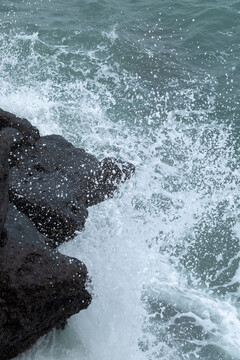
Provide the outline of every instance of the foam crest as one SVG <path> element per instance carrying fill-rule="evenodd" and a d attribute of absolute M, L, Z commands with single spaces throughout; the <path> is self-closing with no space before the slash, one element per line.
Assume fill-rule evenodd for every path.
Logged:
<path fill-rule="evenodd" d="M 48 31 L 47 35 L 40 31 L 3 32 L 0 36 L 1 52 L 0 107 L 27 118 L 41 130 L 41 134 L 57 133 L 100 158 L 115 156 L 136 164 L 136 173 L 130 181 L 122 185 L 114 198 L 90 209 L 85 231 L 81 233 L 72 241 L 62 246 L 60 251 L 78 258 L 86 264 L 92 281 L 88 286 L 94 297 L 91 307 L 70 319 L 63 332 L 53 331 L 42 339 L 29 351 L 17 358 L 27 360 L 80 360 L 118 360 L 127 359 L 136 360 L 211 359 L 239 359 L 240 327 L 238 310 L 239 280 L 239 168 L 232 128 L 218 116 L 216 91 L 218 84 L 215 78 L 201 71 L 195 72 L 183 67 L 177 56 L 169 55 L 166 44 L 160 55 L 153 51 L 150 58 L 146 52 L 146 46 L 155 42 L 154 34 L 146 32 L 141 40 L 142 31 L 135 29 L 131 39 L 121 39 L 122 29 L 119 23 L 110 27 L 91 29 Z"/>

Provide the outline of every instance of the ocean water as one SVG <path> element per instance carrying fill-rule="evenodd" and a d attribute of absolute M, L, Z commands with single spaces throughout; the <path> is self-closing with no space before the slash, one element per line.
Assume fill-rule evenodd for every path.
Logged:
<path fill-rule="evenodd" d="M 63 331 L 54 330 L 42 338 L 29 350 L 15 359 L 20 360 L 231 360 L 240 359 L 240 196 L 239 192 L 240 88 L 240 2 L 235 0 L 161 0 L 69 0 L 2 0 L 0 4 L 0 107 L 28 119 L 40 129 L 42 135 L 54 133 L 61 134 L 75 145 L 83 148 L 101 159 L 107 156 L 115 156 L 134 163 L 137 171 L 132 179 L 120 187 L 113 198 L 89 209 L 89 217 L 84 231 L 78 234 L 74 240 L 59 247 L 62 253 L 77 257 L 87 265 L 92 282 L 89 288 L 94 298 L 88 309 L 72 317 Z"/>

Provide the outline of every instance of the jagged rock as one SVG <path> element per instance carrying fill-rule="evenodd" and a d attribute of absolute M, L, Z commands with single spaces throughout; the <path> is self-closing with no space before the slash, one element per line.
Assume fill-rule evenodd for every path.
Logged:
<path fill-rule="evenodd" d="M 4 230 L 4 226 L 6 215 L 8 204 L 8 146 L 4 139 L 3 140 L 0 136 L 0 247 L 4 245 L 6 239 L 6 235 Z"/>
<path fill-rule="evenodd" d="M 7 127 L 8 128 L 3 128 L 3 123 L 0 116 L 0 128 L 2 128 L 0 132 L 0 246 L 2 246 L 6 240 L 6 233 L 4 229 L 4 225 L 8 204 L 9 197 L 8 195 L 9 191 L 8 184 L 8 170 L 9 154 L 11 149 L 15 149 L 20 146 L 24 138 L 22 134 L 16 129 Z M 1 108 L 0 111 L 1 114 Z"/>
<path fill-rule="evenodd" d="M 26 350 L 41 336 L 45 334 L 54 327 L 61 327 L 69 316 L 87 307 L 92 299 L 86 289 L 87 269 L 79 260 L 62 255 L 53 248 L 74 236 L 75 231 L 83 229 L 88 212 L 87 207 L 98 203 L 112 196 L 119 183 L 128 179 L 134 171 L 134 165 L 112 158 L 107 158 L 100 162 L 96 157 L 76 148 L 62 137 L 55 135 L 40 137 L 38 130 L 27 121 L 0 109 L 0 360 L 7 360 Z"/>
<path fill-rule="evenodd" d="M 21 118 L 17 117 L 13 114 L 2 110 L 1 108 L 0 110 L 0 131 L 4 128 L 14 128 L 18 130 L 23 136 L 23 143 L 30 145 L 40 138 L 39 131 L 33 126 L 31 124 L 28 120 Z"/>
<path fill-rule="evenodd" d="M 68 317 L 87 307 L 91 301 L 91 297 L 84 287 L 87 277 L 87 271 L 85 265 L 76 259 L 65 256 L 46 246 L 44 238 L 33 226 L 29 219 L 18 211 L 14 206 L 10 205 L 7 215 L 6 224 L 8 239 L 6 245 L 0 249 L 0 338 L 1 360 L 7 360 L 26 350 L 30 346 L 41 336 L 45 334 L 54 327 L 61 327 Z"/>
<path fill-rule="evenodd" d="M 33 146 L 17 148 L 13 151 L 11 156 L 14 165 L 10 169 L 9 181 L 10 185 L 10 200 L 33 221 L 38 230 L 49 238 L 48 244 L 54 246 L 73 237 L 76 230 L 82 230 L 88 214 L 87 207 L 98 203 L 112 196 L 120 181 L 125 181 L 135 169 L 131 164 L 118 161 L 112 157 L 99 162 L 96 157 L 87 153 L 82 149 L 75 148 L 74 146 L 61 136 L 55 135 L 41 137 Z"/>

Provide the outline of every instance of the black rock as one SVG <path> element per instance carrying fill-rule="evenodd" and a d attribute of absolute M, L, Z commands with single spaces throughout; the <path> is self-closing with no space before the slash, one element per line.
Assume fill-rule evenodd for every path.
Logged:
<path fill-rule="evenodd" d="M 33 126 L 31 124 L 28 120 L 21 118 L 15 116 L 15 115 L 0 109 L 0 131 L 4 128 L 8 127 L 17 129 L 23 136 L 23 143 L 30 145 L 40 138 L 39 131 Z"/>
<path fill-rule="evenodd" d="M 4 245 L 6 239 L 6 235 L 4 230 L 4 226 L 6 215 L 8 204 L 8 146 L 5 140 L 0 136 L 0 247 Z"/>
<path fill-rule="evenodd" d="M 87 307 L 91 301 L 91 297 L 86 288 L 87 270 L 84 264 L 78 260 L 63 255 L 53 248 L 74 236 L 76 230 L 83 229 L 88 213 L 87 207 L 98 203 L 113 195 L 119 184 L 129 178 L 134 171 L 134 165 L 112 158 L 107 158 L 100 162 L 96 157 L 87 153 L 82 149 L 76 148 L 62 137 L 55 135 L 40 137 L 38 130 L 27 121 L 0 109 L 0 360 L 10 359 L 29 348 L 36 340 L 54 327 L 61 328 L 68 317 Z"/>
<path fill-rule="evenodd" d="M 7 244 L 0 249 L 0 338 L 1 360 L 10 359 L 29 348 L 40 337 L 55 327 L 61 328 L 68 317 L 86 308 L 91 301 L 91 297 L 85 288 L 87 277 L 87 271 L 85 265 L 76 259 L 65 256 L 46 246 L 44 237 L 34 228 L 30 220 L 10 204 L 7 216 L 6 225 L 8 236 Z"/>
<path fill-rule="evenodd" d="M 82 149 L 76 148 L 61 136 L 53 135 L 41 137 L 33 146 L 17 148 L 11 154 L 13 161 L 9 176 L 10 192 L 10 200 L 33 221 L 38 230 L 49 238 L 48 244 L 54 246 L 73 237 L 76 231 L 83 229 L 88 214 L 87 207 L 98 203 L 113 195 L 119 183 L 126 180 L 134 170 L 134 167 L 130 164 L 118 161 L 115 159 L 105 159 L 101 162 L 94 156 L 87 153 Z"/>

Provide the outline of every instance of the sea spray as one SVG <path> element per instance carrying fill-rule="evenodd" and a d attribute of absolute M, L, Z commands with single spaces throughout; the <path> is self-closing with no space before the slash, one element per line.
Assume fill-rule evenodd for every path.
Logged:
<path fill-rule="evenodd" d="M 1 26 L 0 45 L 0 107 L 27 118 L 45 134 L 57 133 L 100 158 L 114 156 L 133 162 L 136 167 L 136 174 L 128 183 L 123 185 L 111 200 L 90 208 L 85 230 L 77 235 L 75 239 L 61 246 L 60 251 L 86 262 L 91 280 L 89 287 L 93 295 L 93 302 L 87 310 L 71 318 L 63 331 L 52 331 L 18 359 L 45 360 L 67 359 L 72 360 L 164 359 L 240 360 L 239 333 L 239 194 L 239 101 L 238 97 L 239 71 L 239 7 L 237 2 L 212 4 L 183 2 L 176 4 L 166 1 L 160 5 L 154 1 L 141 2 L 87 1 L 74 1 L 70 4 L 57 0 L 36 2 L 24 0 L 19 4 L 6 1 L 0 5 Z"/>

